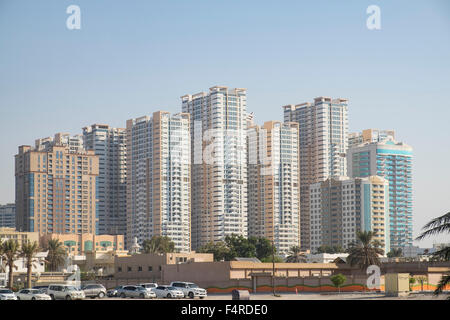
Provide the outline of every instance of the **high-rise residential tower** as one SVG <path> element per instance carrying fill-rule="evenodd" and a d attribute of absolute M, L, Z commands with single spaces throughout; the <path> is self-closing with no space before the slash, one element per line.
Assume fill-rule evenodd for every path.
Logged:
<path fill-rule="evenodd" d="M 152 117 L 147 116 L 127 121 L 127 213 L 127 242 L 128 248 L 136 237 L 139 243 L 154 236 L 168 236 L 175 244 L 175 249 L 181 252 L 189 252 L 191 248 L 191 221 L 190 217 L 191 207 L 191 173 L 190 160 L 191 154 L 190 123 L 189 114 L 183 113 L 171 115 L 167 112 L 160 111 L 153 113 Z"/>
<path fill-rule="evenodd" d="M 412 231 L 412 164 L 413 148 L 403 143 L 395 141 L 391 136 L 380 142 L 370 142 L 350 148 L 348 152 L 349 177 L 365 177 L 373 175 L 377 175 L 383 177 L 389 181 L 389 210 L 390 218 L 389 222 L 390 230 L 390 244 L 391 248 L 400 248 L 413 244 Z"/>
<path fill-rule="evenodd" d="M 247 237 L 247 159 L 246 136 L 247 121 L 246 102 L 246 89 L 232 89 L 222 86 L 211 87 L 208 93 L 203 92 L 195 94 L 182 96 L 182 111 L 191 114 L 192 164 L 192 243 L 194 250 L 210 242 L 222 241 L 228 235 L 235 234 Z"/>
<path fill-rule="evenodd" d="M 301 216 L 300 220 L 301 238 L 301 248 L 305 250 L 310 249 L 310 202 L 309 193 L 311 184 L 323 181 L 333 176 L 346 176 L 347 168 L 346 157 L 346 153 L 348 146 L 348 101 L 345 99 L 333 99 L 326 97 L 319 97 L 314 99 L 314 103 L 304 103 L 296 105 L 288 105 L 283 107 L 284 111 L 284 122 L 297 122 L 299 125 L 300 187 Z"/>
<path fill-rule="evenodd" d="M 126 134 L 126 130 L 122 128 L 113 128 L 107 125 L 96 124 L 83 128 L 84 148 L 94 150 L 95 154 L 99 156 L 99 173 L 97 187 L 99 230 L 99 234 L 121 235 L 125 235 L 126 231 Z"/>
<path fill-rule="evenodd" d="M 98 157 L 90 150 L 86 150 L 81 146 L 75 146 L 73 141 L 80 142 L 79 138 L 73 139 L 67 134 L 55 134 L 55 139 L 50 138 L 37 140 L 34 149 L 30 146 L 19 146 L 19 152 L 15 157 L 16 197 L 16 230 L 43 233 L 98 233 L 97 199 L 96 190 L 98 172 Z"/>
<path fill-rule="evenodd" d="M 386 254 L 390 249 L 389 226 L 389 182 L 385 179 L 376 175 L 364 178 L 334 177 L 310 186 L 311 192 L 310 208 L 311 216 L 311 251 L 316 251 L 321 245 L 332 246 L 341 246 L 347 249 L 350 244 L 356 241 L 356 231 L 376 231 L 374 240 L 378 240 Z"/>
<path fill-rule="evenodd" d="M 10 228 L 14 228 L 16 227 L 15 222 L 15 204 L 13 203 L 12 203 L 4 205 L 0 205 L 0 228 L 5 227 Z"/>
<path fill-rule="evenodd" d="M 270 121 L 261 126 L 252 126 L 247 129 L 248 137 L 248 224 L 249 236 L 262 237 L 272 240 L 279 254 L 286 254 L 294 246 L 299 246 L 300 228 L 300 192 L 299 169 L 298 124 L 294 122 L 288 123 L 282 123 L 278 121 Z"/>

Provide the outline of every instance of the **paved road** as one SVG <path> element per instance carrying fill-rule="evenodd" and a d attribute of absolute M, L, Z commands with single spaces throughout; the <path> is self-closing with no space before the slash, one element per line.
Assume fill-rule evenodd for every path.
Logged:
<path fill-rule="evenodd" d="M 297 294 L 293 293 L 279 293 L 280 297 L 274 297 L 273 295 L 265 293 L 257 293 L 249 295 L 251 300 L 445 300 L 450 294 L 450 293 L 440 295 L 436 297 L 430 293 L 415 293 L 405 297 L 387 297 L 381 293 L 354 293 L 328 294 L 306 293 Z M 231 294 L 209 294 L 204 300 L 232 300 Z M 122 300 L 122 298 L 105 298 L 105 300 Z M 190 299 L 177 299 L 180 300 L 193 301 Z M 129 300 L 142 300 L 138 299 L 126 298 Z M 156 300 L 171 300 L 169 299 L 153 299 Z M 195 298 L 196 301 L 201 299 Z M 91 300 L 90 298 L 85 300 Z"/>

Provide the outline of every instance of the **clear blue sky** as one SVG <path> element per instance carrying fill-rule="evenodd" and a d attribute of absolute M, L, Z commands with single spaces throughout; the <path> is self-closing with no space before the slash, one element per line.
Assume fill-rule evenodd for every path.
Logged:
<path fill-rule="evenodd" d="M 20 144 L 33 144 L 36 138 L 50 136 L 57 132 L 80 133 L 83 126 L 95 123 L 102 123 L 124 127 L 126 119 L 152 113 L 159 109 L 180 112 L 180 95 L 203 91 L 214 85 L 248 88 L 248 110 L 255 113 L 257 122 L 282 118 L 282 105 L 301 103 L 322 95 L 349 98 L 350 129 L 354 131 L 368 128 L 395 129 L 399 139 L 413 146 L 415 151 L 414 178 L 414 236 L 425 222 L 450 210 L 450 98 L 450 1 L 437 1 L 255 1 L 251 0 L 205 1 L 136 1 L 64 0 L 42 1 L 0 0 L 0 203 L 14 202 L 14 156 Z M 371 3 L 381 7 L 381 30 L 371 31 L 366 28 L 366 9 Z M 66 25 L 66 9 L 71 3 L 81 7 L 81 30 L 67 30 Z M 431 239 L 420 243 L 423 247 L 432 243 Z"/>

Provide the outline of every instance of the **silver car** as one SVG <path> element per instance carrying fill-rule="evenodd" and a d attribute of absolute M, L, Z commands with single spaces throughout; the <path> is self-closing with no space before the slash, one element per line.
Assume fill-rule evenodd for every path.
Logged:
<path fill-rule="evenodd" d="M 136 286 L 128 285 L 129 286 L 124 286 L 117 291 L 117 296 L 123 298 L 131 297 L 132 298 L 142 298 L 140 299 L 152 298 L 156 297 L 155 293 L 151 292 L 150 292 L 145 288 L 140 286 Z"/>
<path fill-rule="evenodd" d="M 18 300 L 51 300 L 51 298 L 48 294 L 43 293 L 38 289 L 21 289 L 16 295 Z"/>
<path fill-rule="evenodd" d="M 84 291 L 86 297 L 97 298 L 97 297 L 100 298 L 100 299 L 105 297 L 107 293 L 106 289 L 103 285 L 99 284 L 89 284 L 82 287 L 82 291 Z"/>
<path fill-rule="evenodd" d="M 85 297 L 84 291 L 79 290 L 78 288 L 71 285 L 61 284 L 55 284 L 53 285 L 49 285 L 48 291 L 47 293 L 51 298 L 53 300 L 59 299 L 72 300 L 84 299 Z"/>

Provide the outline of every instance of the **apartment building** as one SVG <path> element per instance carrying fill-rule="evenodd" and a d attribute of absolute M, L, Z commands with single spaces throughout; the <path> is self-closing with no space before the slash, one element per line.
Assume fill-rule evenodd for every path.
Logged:
<path fill-rule="evenodd" d="M 376 175 L 364 178 L 334 177 L 310 186 L 311 238 L 311 249 L 314 253 L 321 245 L 349 247 L 350 244 L 356 241 L 356 231 L 371 231 L 376 232 L 374 239 L 380 242 L 385 253 L 390 252 L 389 221 L 389 181 Z"/>
<path fill-rule="evenodd" d="M 99 173 L 98 164 L 99 160 L 94 151 L 86 150 L 79 143 L 79 138 L 73 139 L 67 134 L 57 133 L 54 138 L 38 139 L 34 147 L 28 146 L 20 146 L 19 151 L 15 158 L 16 194 L 16 230 L 44 233 L 98 233 L 97 198 L 96 194 L 97 178 Z"/>
<path fill-rule="evenodd" d="M 15 228 L 15 204 L 13 203 L 9 203 L 11 204 L 0 205 L 0 228 L 5 227 L 11 228 Z"/>
<path fill-rule="evenodd" d="M 412 227 L 412 166 L 413 148 L 405 143 L 398 142 L 391 137 L 379 142 L 368 142 L 364 144 L 353 147 L 348 150 L 348 172 L 350 177 L 365 177 L 373 175 L 377 175 L 385 178 L 389 183 L 390 244 L 392 248 L 400 248 L 413 245 Z"/>
<path fill-rule="evenodd" d="M 126 129 L 122 128 L 114 128 L 107 125 L 98 124 L 94 124 L 83 129 L 83 142 L 86 149 L 93 150 L 99 158 L 99 175 L 97 181 L 98 214 L 99 226 L 99 234 L 121 235 L 125 235 L 126 231 Z"/>
<path fill-rule="evenodd" d="M 395 140 L 395 132 L 396 131 L 392 130 L 367 129 L 361 132 L 349 133 L 348 138 L 348 148 L 362 144 L 368 142 L 380 142 L 390 137 Z"/>
<path fill-rule="evenodd" d="M 223 86 L 216 86 L 209 89 L 209 93 L 201 92 L 193 95 L 189 94 L 182 96 L 182 111 L 191 115 L 192 174 L 192 248 L 196 249 L 208 243 L 224 240 L 227 235 L 235 234 L 247 237 L 247 159 L 246 136 L 247 120 L 250 120 L 246 111 L 246 89 L 238 88 L 233 89 Z"/>
<path fill-rule="evenodd" d="M 286 254 L 294 246 L 300 246 L 300 191 L 298 135 L 298 122 L 284 123 L 277 121 L 270 121 L 261 126 L 255 125 L 247 129 L 248 167 L 248 236 L 264 237 L 274 242 L 278 254 Z"/>
<path fill-rule="evenodd" d="M 348 148 L 348 100 L 339 98 L 335 99 L 327 97 L 317 97 L 312 104 L 308 102 L 296 105 L 287 105 L 283 107 L 284 111 L 284 122 L 297 122 L 299 126 L 300 184 L 300 190 L 301 216 L 300 221 L 301 237 L 300 241 L 302 250 L 306 250 L 310 249 L 310 199 L 309 195 L 310 189 L 310 185 L 316 183 L 323 181 L 333 176 L 347 176 L 346 152 Z"/>
<path fill-rule="evenodd" d="M 191 154 L 190 121 L 189 114 L 183 113 L 172 115 L 168 112 L 158 111 L 152 115 L 128 120 L 126 129 L 127 161 L 127 247 L 131 245 L 135 236 L 139 243 L 154 236 L 168 236 L 175 244 L 175 250 L 182 252 L 189 252 L 191 248 L 191 221 L 190 217 L 191 207 Z"/>

